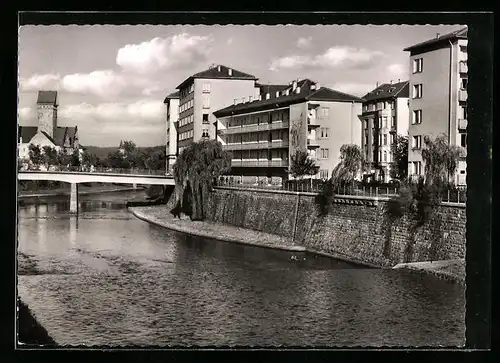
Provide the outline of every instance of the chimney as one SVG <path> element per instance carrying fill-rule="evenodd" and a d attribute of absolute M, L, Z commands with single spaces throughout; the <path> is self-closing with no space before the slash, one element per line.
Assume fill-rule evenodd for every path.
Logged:
<path fill-rule="evenodd" d="M 319 82 L 315 82 L 315 90 L 319 90 L 321 87 Z"/>
<path fill-rule="evenodd" d="M 276 91 L 276 97 L 279 97 L 279 91 Z"/>
<path fill-rule="evenodd" d="M 398 79 L 398 83 L 402 82 L 400 81 L 402 80 Z"/>
<path fill-rule="evenodd" d="M 228 75 L 231 76 L 232 76 L 232 69 L 230 68 L 228 68 Z"/>
<path fill-rule="evenodd" d="M 252 102 L 253 100 L 253 96 L 249 96 L 249 102 Z"/>
<path fill-rule="evenodd" d="M 242 97 L 241 101 L 242 99 L 242 103 L 245 103 L 246 101 L 246 97 Z"/>
<path fill-rule="evenodd" d="M 311 91 L 316 89 L 316 85 L 315 84 L 311 84 L 310 87 L 310 89 Z"/>
<path fill-rule="evenodd" d="M 265 98 L 266 100 L 270 99 L 270 93 L 266 93 L 266 97 Z"/>
<path fill-rule="evenodd" d="M 377 80 L 376 84 L 376 88 L 380 87 L 379 86 L 379 82 Z"/>
<path fill-rule="evenodd" d="M 439 38 L 440 37 L 440 33 L 436 33 L 436 38 Z"/>
<path fill-rule="evenodd" d="M 239 102 L 238 101 L 235 97 L 234 101 L 234 105 L 235 105 Z"/>
<path fill-rule="evenodd" d="M 221 66 L 219 64 L 217 67 L 218 72 L 222 71 L 221 70 Z"/>
<path fill-rule="evenodd" d="M 297 87 L 297 81 L 293 81 L 292 90 L 295 90 Z"/>
<path fill-rule="evenodd" d="M 390 80 L 390 84 L 392 85 L 393 84 L 393 80 Z"/>
<path fill-rule="evenodd" d="M 262 96 L 263 95 L 259 94 L 258 99 L 260 102 L 262 100 Z"/>
<path fill-rule="evenodd" d="M 300 89 L 302 89 L 298 86 L 297 86 L 295 91 L 298 95 L 300 93 Z"/>

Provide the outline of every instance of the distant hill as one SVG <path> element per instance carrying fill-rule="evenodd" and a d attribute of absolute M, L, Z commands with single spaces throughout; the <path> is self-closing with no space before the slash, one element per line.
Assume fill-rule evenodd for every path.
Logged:
<path fill-rule="evenodd" d="M 83 145 L 88 153 L 96 155 L 100 160 L 106 159 L 109 153 L 115 152 L 120 149 L 118 148 L 120 147 L 103 147 L 91 146 L 87 146 Z M 138 147 L 139 150 L 144 151 L 150 148 L 151 149 L 155 151 L 158 150 L 164 150 L 165 146 L 163 145 L 159 145 L 161 146 L 145 147 Z"/>

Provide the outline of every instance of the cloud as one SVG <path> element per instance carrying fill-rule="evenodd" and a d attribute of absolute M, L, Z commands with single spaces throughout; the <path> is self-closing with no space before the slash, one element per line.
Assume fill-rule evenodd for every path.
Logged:
<path fill-rule="evenodd" d="M 77 73 L 64 76 L 61 81 L 62 88 L 68 92 L 79 93 L 88 93 L 100 96 L 105 96 L 111 94 L 117 94 L 123 91 L 127 87 L 128 83 L 124 76 L 116 73 L 111 70 L 99 70 L 89 73 L 83 74 Z"/>
<path fill-rule="evenodd" d="M 203 36 L 191 35 L 187 33 L 182 33 L 166 38 L 161 38 L 157 37 L 149 41 L 143 42 L 139 44 L 128 44 L 118 50 L 116 62 L 123 70 L 142 74 L 155 72 L 160 70 L 188 68 L 206 60 L 210 50 L 209 45 L 212 40 L 210 36 Z"/>
<path fill-rule="evenodd" d="M 360 48 L 340 46 L 328 48 L 324 53 L 314 56 L 305 55 L 307 56 L 293 55 L 275 59 L 271 62 L 269 69 L 273 71 L 276 71 L 280 69 L 294 69 L 317 68 L 359 67 L 368 66 L 383 55 L 381 51 L 376 51 Z"/>
<path fill-rule="evenodd" d="M 111 102 L 94 105 L 87 103 L 73 104 L 62 107 L 59 113 L 62 120 L 89 121 L 98 121 L 117 124 L 119 128 L 129 126 L 133 124 L 158 124 L 163 122 L 164 106 L 162 101 L 141 100 L 133 103 L 127 103 Z M 100 125 L 105 126 L 105 124 Z"/>
<path fill-rule="evenodd" d="M 232 44 L 233 40 L 233 38 L 229 38 L 226 43 L 228 45 Z"/>
<path fill-rule="evenodd" d="M 297 44 L 296 44 L 298 48 L 306 48 L 310 46 L 312 42 L 312 37 L 310 36 L 308 37 L 301 37 L 297 40 Z"/>
<path fill-rule="evenodd" d="M 371 91 L 375 88 L 375 84 L 359 83 L 335 83 L 331 88 L 339 91 L 357 96 L 363 96 L 367 93 Z"/>
<path fill-rule="evenodd" d="M 33 118 L 35 114 L 34 110 L 30 107 L 23 107 L 18 110 L 19 119 L 22 120 L 27 120 Z"/>
<path fill-rule="evenodd" d="M 392 64 L 387 67 L 387 71 L 391 73 L 391 75 L 398 76 L 407 76 L 408 72 L 408 68 L 405 66 L 401 64 Z"/>
<path fill-rule="evenodd" d="M 49 73 L 51 74 L 35 74 L 28 78 L 20 78 L 19 85 L 22 90 L 29 91 L 35 91 L 46 89 L 54 90 L 58 89 L 59 85 L 60 79 L 61 78 L 59 74 L 55 74 Z"/>

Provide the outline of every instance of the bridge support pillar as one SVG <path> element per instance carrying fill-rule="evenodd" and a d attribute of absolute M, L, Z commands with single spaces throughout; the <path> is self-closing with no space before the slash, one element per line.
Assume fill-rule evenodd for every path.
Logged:
<path fill-rule="evenodd" d="M 133 183 L 133 188 L 134 190 L 137 189 L 137 184 L 135 183 Z"/>
<path fill-rule="evenodd" d="M 78 199 L 78 183 L 71 183 L 70 202 L 70 213 L 78 213 L 78 208 L 79 204 Z"/>

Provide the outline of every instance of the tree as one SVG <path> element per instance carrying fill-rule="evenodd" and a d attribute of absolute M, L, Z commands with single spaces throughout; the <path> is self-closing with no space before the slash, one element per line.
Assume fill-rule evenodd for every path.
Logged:
<path fill-rule="evenodd" d="M 67 167 L 70 165 L 71 161 L 71 155 L 69 155 L 62 147 L 57 153 L 57 164 L 62 167 Z"/>
<path fill-rule="evenodd" d="M 421 152 L 424 165 L 425 184 L 439 184 L 437 185 L 453 183 L 451 178 L 455 173 L 458 166 L 458 162 L 460 157 L 464 151 L 461 147 L 449 144 L 446 135 L 440 135 L 433 140 L 428 136 L 424 136 L 424 147 Z"/>
<path fill-rule="evenodd" d="M 113 168 L 124 168 L 125 162 L 124 157 L 119 150 L 114 152 L 110 152 L 108 155 L 106 162 L 107 166 Z"/>
<path fill-rule="evenodd" d="M 160 170 L 165 168 L 165 164 L 166 154 L 165 150 L 158 150 L 156 151 L 151 151 L 147 156 L 144 162 L 144 167 L 145 165 L 146 169 L 153 170 Z"/>
<path fill-rule="evenodd" d="M 77 148 L 75 148 L 72 152 L 70 156 L 70 163 L 72 167 L 76 168 L 80 167 L 81 164 L 80 159 L 80 150 Z"/>
<path fill-rule="evenodd" d="M 391 164 L 390 172 L 390 176 L 392 179 L 405 180 L 408 174 L 408 137 L 400 135 L 396 135 L 395 141 L 391 146 L 391 152 L 393 157 L 393 161 Z"/>
<path fill-rule="evenodd" d="M 90 153 L 84 152 L 82 156 L 82 164 L 87 167 L 89 167 L 92 165 L 97 166 L 97 161 L 98 159 L 96 155 Z"/>
<path fill-rule="evenodd" d="M 53 147 L 47 145 L 42 147 L 43 153 L 42 158 L 44 163 L 47 167 L 48 168 L 50 166 L 57 165 L 58 162 L 57 157 L 57 150 Z"/>
<path fill-rule="evenodd" d="M 213 186 L 214 181 L 224 172 L 230 169 L 231 161 L 231 157 L 229 153 L 223 150 L 221 143 L 215 140 L 203 140 L 201 141 L 192 143 L 181 152 L 173 168 L 173 175 L 175 183 L 175 187 L 176 207 L 170 212 L 174 213 L 181 208 L 186 212 L 186 207 L 192 206 L 192 220 L 202 220 L 205 216 L 205 209 L 209 192 Z"/>
<path fill-rule="evenodd" d="M 363 170 L 364 166 L 364 158 L 361 150 L 359 146 L 354 144 L 343 144 L 340 149 L 340 162 L 336 166 L 332 172 L 331 181 L 336 188 L 342 185 L 351 185 L 354 181 L 357 175 Z"/>
<path fill-rule="evenodd" d="M 40 146 L 39 145 L 31 144 L 29 146 L 29 158 L 32 163 L 37 166 L 39 166 L 43 160 L 43 159 Z"/>
<path fill-rule="evenodd" d="M 292 155 L 291 158 L 290 172 L 294 178 L 302 179 L 306 175 L 312 176 L 318 173 L 320 167 L 316 164 L 314 160 L 310 157 L 306 151 L 300 150 L 296 150 L 295 154 Z"/>

